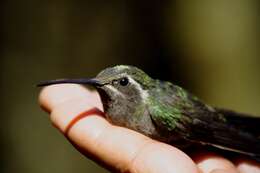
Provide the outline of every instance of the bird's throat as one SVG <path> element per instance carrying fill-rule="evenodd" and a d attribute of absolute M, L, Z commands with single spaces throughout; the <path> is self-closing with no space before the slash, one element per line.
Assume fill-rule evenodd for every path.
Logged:
<path fill-rule="evenodd" d="M 97 88 L 97 90 L 99 94 L 103 105 L 104 111 L 106 114 L 107 112 L 109 107 L 109 103 L 111 103 L 111 99 L 107 93 L 103 90 L 99 88 Z"/>

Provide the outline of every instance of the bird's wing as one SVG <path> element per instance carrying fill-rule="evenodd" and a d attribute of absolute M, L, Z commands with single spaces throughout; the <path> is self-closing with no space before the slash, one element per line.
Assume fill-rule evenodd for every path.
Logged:
<path fill-rule="evenodd" d="M 259 137 L 249 131 L 246 130 L 238 127 L 227 120 L 226 122 L 214 122 L 199 118 L 195 118 L 193 121 L 192 125 L 190 127 L 191 131 L 190 135 L 188 139 L 201 142 L 201 143 L 206 144 L 212 145 L 219 148 L 245 154 L 252 156 L 260 155 L 260 141 Z"/>
<path fill-rule="evenodd" d="M 260 117 L 252 116 L 244 113 L 240 113 L 230 110 L 219 108 L 215 108 L 216 111 L 224 115 L 228 122 L 229 122 L 235 125 L 241 129 L 248 131 L 254 134 L 260 138 Z"/>
<path fill-rule="evenodd" d="M 227 111 L 219 111 L 206 105 L 200 101 L 192 97 L 188 94 L 186 94 L 185 99 L 181 98 L 176 94 L 168 99 L 158 97 L 153 101 L 154 103 L 149 107 L 149 111 L 156 127 L 168 135 L 167 133 L 171 134 L 172 138 L 181 136 L 185 139 L 193 142 L 210 145 L 215 147 L 248 155 L 255 157 L 260 157 L 260 139 L 256 132 L 254 134 L 252 129 L 257 128 L 253 131 L 255 132 L 259 131 L 260 124 L 249 118 L 244 118 L 240 121 L 237 115 L 229 113 L 227 117 Z M 251 129 L 250 125 L 255 126 Z"/>

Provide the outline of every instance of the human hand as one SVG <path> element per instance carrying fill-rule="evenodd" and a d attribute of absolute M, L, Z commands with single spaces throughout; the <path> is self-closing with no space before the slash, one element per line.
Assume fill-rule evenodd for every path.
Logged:
<path fill-rule="evenodd" d="M 40 104 L 43 109 L 50 113 L 50 118 L 52 122 L 80 152 L 108 169 L 117 172 L 140 173 L 155 173 L 162 172 L 166 173 L 170 172 L 181 173 L 254 173 L 260 173 L 260 166 L 257 162 L 241 159 L 233 162 L 213 153 L 204 152 L 195 154 L 192 158 L 180 150 L 174 147 L 151 139 L 137 132 L 124 128 L 112 125 L 96 112 L 89 115 L 78 117 L 83 113 L 95 107 L 103 111 L 102 104 L 97 92 L 89 90 L 80 85 L 72 84 L 62 84 L 45 87 L 41 92 L 39 98 Z"/>

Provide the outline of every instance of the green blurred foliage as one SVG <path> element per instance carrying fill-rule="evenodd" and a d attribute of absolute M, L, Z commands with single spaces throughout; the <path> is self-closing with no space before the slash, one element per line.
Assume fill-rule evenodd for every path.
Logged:
<path fill-rule="evenodd" d="M 260 115 L 260 80 L 259 37 L 258 0 L 249 0 L 209 1 L 203 0 L 169 1 L 120 1 L 116 0 L 108 1 L 72 1 L 66 0 L 40 1 L 26 0 L 22 1 L 11 0 L 3 3 L 1 17 L 3 21 L 2 32 L 1 81 L 2 101 L 1 129 L 2 159 L 0 172 L 42 173 L 53 172 L 59 173 L 82 172 L 107 172 L 75 150 L 50 124 L 47 116 L 39 107 L 37 101 L 39 90 L 34 84 L 42 80 L 66 77 L 86 77 L 93 76 L 105 67 L 117 64 L 131 64 L 140 67 L 155 77 L 166 80 L 170 80 L 186 88 L 200 97 L 210 104 Z"/>

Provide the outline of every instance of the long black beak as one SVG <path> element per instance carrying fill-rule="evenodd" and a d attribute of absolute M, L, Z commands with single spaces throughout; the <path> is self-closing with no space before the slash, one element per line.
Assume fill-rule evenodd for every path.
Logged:
<path fill-rule="evenodd" d="M 88 84 L 94 86 L 102 86 L 103 84 L 99 81 L 96 79 L 92 79 L 82 78 L 80 79 L 60 79 L 50 80 L 41 82 L 36 86 L 41 87 L 50 85 L 59 84 L 72 83 L 79 84 Z"/>

